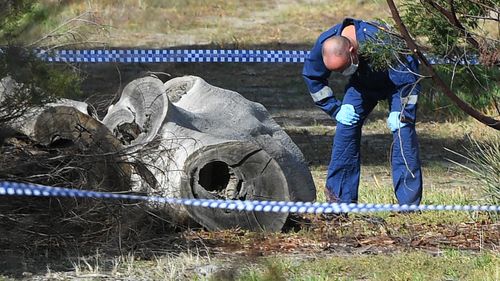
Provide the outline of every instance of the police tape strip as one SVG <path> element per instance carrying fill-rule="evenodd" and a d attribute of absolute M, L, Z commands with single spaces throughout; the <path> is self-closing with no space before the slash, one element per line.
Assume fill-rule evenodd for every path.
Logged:
<path fill-rule="evenodd" d="M 431 211 L 479 211 L 500 212 L 500 206 L 488 205 L 409 205 L 387 204 L 357 204 L 305 202 L 263 201 L 253 201 L 201 199 L 188 199 L 170 198 L 155 196 L 149 196 L 91 191 L 47 186 L 23 183 L 9 182 L 4 181 L 0 183 L 0 196 L 20 196 L 53 197 L 90 198 L 105 199 L 114 199 L 142 201 L 199 207 L 213 208 L 229 210 L 246 211 L 278 212 L 287 213 L 311 213 L 315 214 L 330 213 L 355 213 L 378 212 Z"/>
<path fill-rule="evenodd" d="M 111 62 L 128 63 L 193 63 L 197 62 L 210 63 L 304 63 L 306 59 L 309 55 L 309 51 L 299 50 L 243 50 L 229 49 L 225 50 L 221 49 L 118 49 L 93 49 L 71 50 L 53 50 L 49 52 L 41 49 L 35 51 L 39 57 L 49 62 L 90 63 L 107 63 Z M 430 64 L 454 64 L 455 62 L 449 59 L 444 59 L 428 57 Z M 475 65 L 480 63 L 475 57 L 467 61 L 465 60 L 458 60 L 458 64 L 464 64 Z"/>

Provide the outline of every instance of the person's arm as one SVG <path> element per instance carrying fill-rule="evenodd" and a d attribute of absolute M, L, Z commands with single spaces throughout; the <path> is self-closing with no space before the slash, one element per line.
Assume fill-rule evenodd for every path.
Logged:
<path fill-rule="evenodd" d="M 321 50 L 321 44 L 319 39 L 314 46 L 305 62 L 302 74 L 308 89 L 313 100 L 316 105 L 333 118 L 335 117 L 340 109 L 342 102 L 336 99 L 331 88 L 328 85 L 328 80 L 327 80 L 331 73 L 324 65 Z"/>

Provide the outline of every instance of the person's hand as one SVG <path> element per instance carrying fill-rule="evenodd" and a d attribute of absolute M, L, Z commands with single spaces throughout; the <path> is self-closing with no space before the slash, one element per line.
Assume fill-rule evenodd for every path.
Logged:
<path fill-rule="evenodd" d="M 342 104 L 341 108 L 335 117 L 336 121 L 345 125 L 352 125 L 356 124 L 359 120 L 359 114 L 356 113 L 354 108 L 352 105 L 348 104 Z"/>
<path fill-rule="evenodd" d="M 408 123 L 404 123 L 400 121 L 400 112 L 390 112 L 389 116 L 387 120 L 387 125 L 389 129 L 393 132 L 407 125 L 408 125 Z"/>

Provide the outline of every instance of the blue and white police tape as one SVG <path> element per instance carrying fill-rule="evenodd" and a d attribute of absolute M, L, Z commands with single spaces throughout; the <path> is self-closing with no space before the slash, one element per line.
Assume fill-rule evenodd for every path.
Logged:
<path fill-rule="evenodd" d="M 191 49 L 124 49 L 90 49 L 88 50 L 55 50 L 48 53 L 43 50 L 38 50 L 37 54 L 43 59 L 50 62 L 81 62 L 98 63 L 109 62 L 132 63 L 171 63 L 175 62 L 180 63 L 205 62 L 219 62 L 250 63 L 254 62 L 261 63 L 297 63 L 304 62 L 309 52 L 297 50 L 205 50 L 201 49 L 197 50 Z"/>
<path fill-rule="evenodd" d="M 107 63 L 111 62 L 128 63 L 192 63 L 196 62 L 213 63 L 222 63 L 226 62 L 233 63 L 304 63 L 309 54 L 309 51 L 299 50 L 245 50 L 229 49 L 227 50 L 219 49 L 132 49 L 83 49 L 79 50 L 54 50 L 50 52 L 43 50 L 36 51 L 39 57 L 49 62 L 92 63 Z M 455 62 L 449 59 L 443 59 L 432 57 L 428 57 L 430 64 L 454 64 Z M 467 61 L 463 59 L 455 60 L 460 64 L 474 65 L 479 64 L 478 58 L 472 58 Z"/>
<path fill-rule="evenodd" d="M 251 200 L 247 201 L 233 200 L 195 199 L 188 199 L 170 198 L 155 196 L 148 196 L 129 194 L 102 192 L 45 186 L 41 185 L 2 181 L 0 184 L 0 196 L 20 196 L 53 197 L 90 198 L 101 199 L 113 199 L 130 200 L 163 203 L 198 207 L 215 208 L 228 210 L 249 211 L 275 212 L 292 213 L 311 213 L 315 214 L 328 213 L 339 213 L 343 212 L 348 213 L 383 212 L 418 211 L 479 211 L 500 212 L 500 206 L 488 205 L 409 205 L 387 204 L 359 204 L 296 202 L 272 201 L 257 201 Z"/>

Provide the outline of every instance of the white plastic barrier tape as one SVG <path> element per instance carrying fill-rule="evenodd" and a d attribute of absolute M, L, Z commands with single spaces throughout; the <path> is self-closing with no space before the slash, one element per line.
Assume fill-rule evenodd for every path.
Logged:
<path fill-rule="evenodd" d="M 32 184 L 9 182 L 0 182 L 0 196 L 20 196 L 53 197 L 94 198 L 144 201 L 210 208 L 214 208 L 230 210 L 293 213 L 311 213 L 315 214 L 330 213 L 351 213 L 384 212 L 427 211 L 479 211 L 500 212 L 500 206 L 488 205 L 409 205 L 387 204 L 365 204 L 359 203 L 355 204 L 333 203 L 292 202 L 276 201 L 250 201 L 228 200 L 198 199 L 185 199 L 138 195 L 102 192 L 53 187 Z"/>

